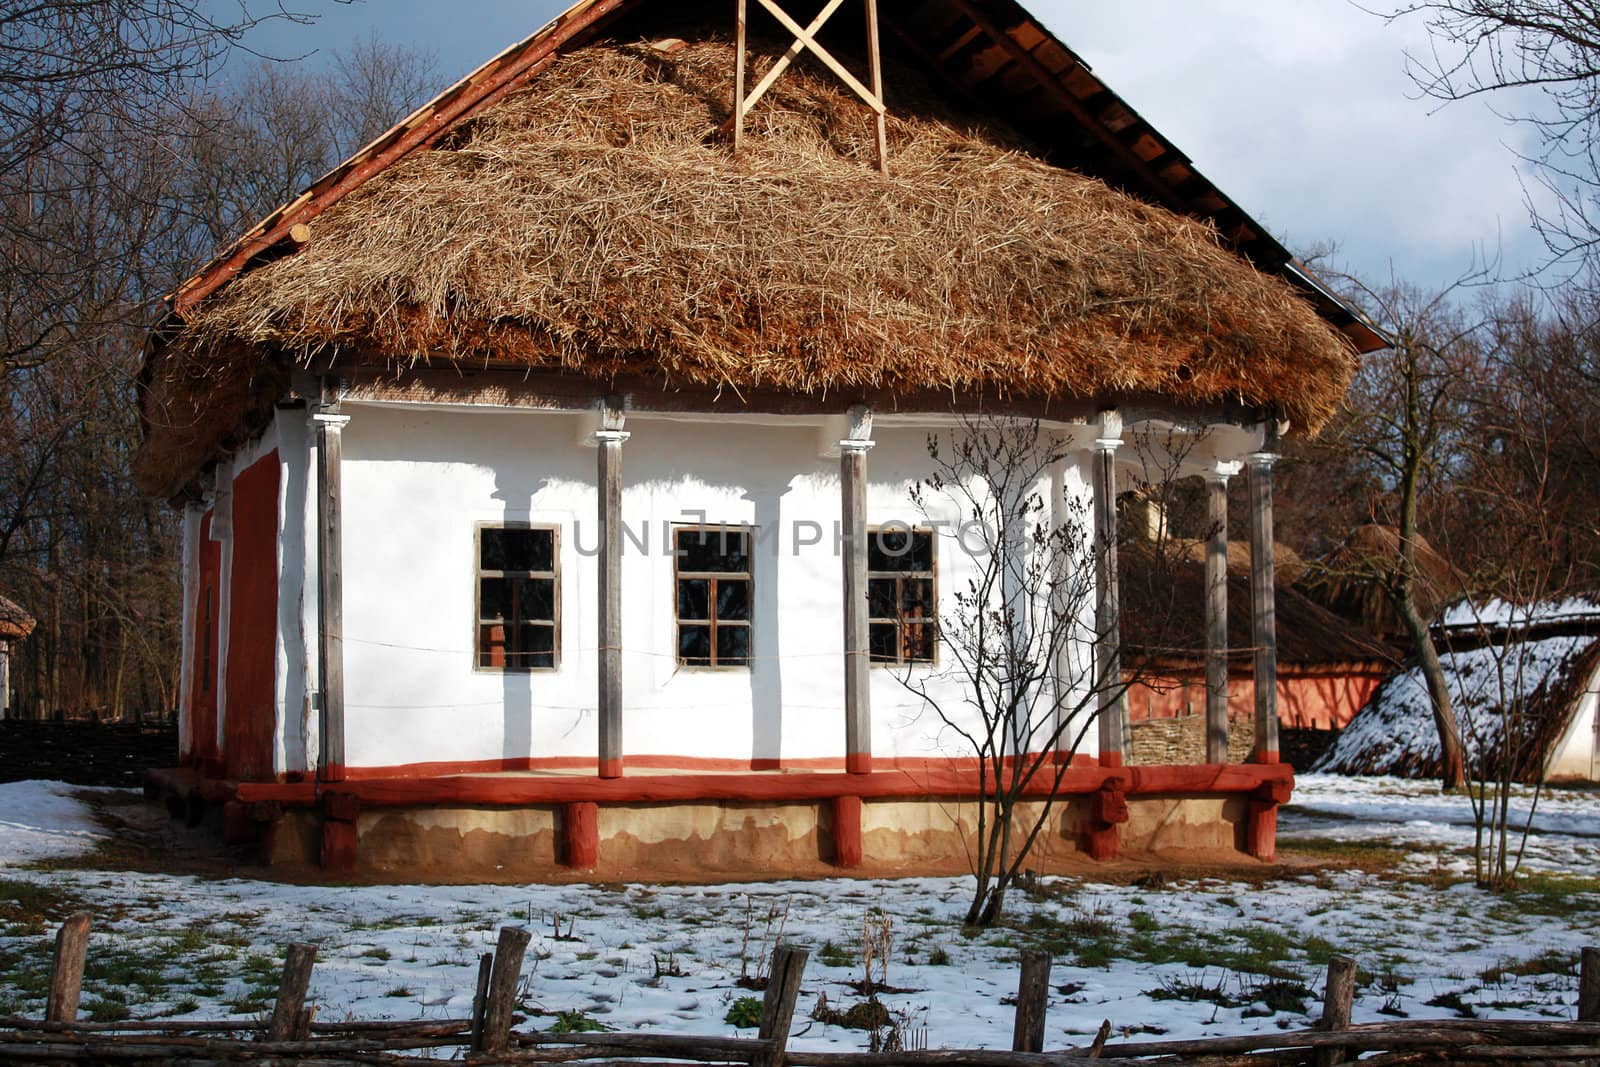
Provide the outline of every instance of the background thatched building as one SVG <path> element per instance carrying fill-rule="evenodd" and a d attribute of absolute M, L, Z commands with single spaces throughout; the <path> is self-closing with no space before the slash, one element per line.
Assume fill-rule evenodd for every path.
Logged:
<path fill-rule="evenodd" d="M 184 771 L 166 786 L 223 805 L 230 835 L 264 832 L 274 857 L 514 876 L 580 866 L 627 874 L 645 865 L 810 870 L 839 865 L 960 866 L 971 764 L 877 661 L 938 659 L 937 642 L 870 611 L 869 529 L 925 521 L 906 493 L 926 472 L 926 440 L 973 411 L 1040 419 L 1075 450 L 1039 487 L 1048 498 L 1089 510 L 1110 502 L 1133 435 L 1183 442 L 1184 473 L 1250 474 L 1270 544 L 1270 450 L 1282 423 L 1314 430 L 1338 403 L 1357 353 L 1382 341 L 1019 6 L 1006 0 L 881 0 L 883 117 L 808 52 L 747 113 L 734 87 L 760 88 L 792 39 L 756 9 L 745 53 L 728 5 L 586 0 L 428 104 L 232 245 L 175 295 L 171 317 L 153 334 L 139 385 L 147 435 L 136 466 L 144 487 L 187 508 Z M 1060 788 L 1074 799 L 1046 858 L 1128 847 L 1271 851 L 1273 812 L 1291 780 L 1265 735 L 1250 766 L 1123 769 L 1124 704 L 1112 699 Z M 940 608 L 973 570 L 951 539 L 927 535 L 909 580 Z M 846 7 L 817 39 L 875 83 L 877 50 Z M 1252 636 L 1268 720 L 1274 722 L 1270 629 Z M 1271 561 L 1256 561 L 1251 615 L 1270 621 Z M 697 514 L 732 538 L 716 551 L 682 541 Z M 804 522 L 844 531 L 844 566 L 829 542 L 787 540 Z M 1086 631 L 1116 633 L 1108 594 Z M 781 538 L 777 556 L 751 559 L 756 536 Z"/>
<path fill-rule="evenodd" d="M 0 596 L 0 720 L 9 717 L 11 688 L 10 675 L 10 652 L 12 644 L 29 636 L 35 627 L 35 620 L 23 608 L 6 598 Z"/>

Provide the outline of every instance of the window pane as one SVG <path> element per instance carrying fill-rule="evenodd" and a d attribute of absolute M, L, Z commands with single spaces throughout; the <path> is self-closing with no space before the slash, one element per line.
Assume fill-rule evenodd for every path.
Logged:
<path fill-rule="evenodd" d="M 550 530 L 535 530 L 508 528 L 486 528 L 481 530 L 480 567 L 487 570 L 528 571 L 553 571 L 553 553 L 554 533 Z"/>
<path fill-rule="evenodd" d="M 868 582 L 868 613 L 871 618 L 893 618 L 897 616 L 896 603 L 896 579 L 871 578 Z"/>
<path fill-rule="evenodd" d="M 900 528 L 871 530 L 868 541 L 868 569 L 872 571 L 895 572 L 933 570 L 933 536 L 931 531 L 913 531 Z"/>
<path fill-rule="evenodd" d="M 924 624 L 912 624 L 904 626 L 904 658 L 909 661 L 932 662 L 934 657 L 934 640 L 936 628 L 931 622 Z"/>
<path fill-rule="evenodd" d="M 722 579 L 717 584 L 717 616 L 719 620 L 749 620 L 749 581 L 740 579 Z"/>
<path fill-rule="evenodd" d="M 749 563 L 748 532 L 738 530 L 712 529 L 708 530 L 681 530 L 677 532 L 678 566 L 681 571 L 696 572 L 747 572 Z"/>
<path fill-rule="evenodd" d="M 510 602 L 510 580 L 499 578 L 484 578 L 480 580 L 479 607 L 479 619 L 484 620 L 495 620 L 507 618 Z"/>
<path fill-rule="evenodd" d="M 895 662 L 897 658 L 899 626 L 891 623 L 876 623 L 869 626 L 869 659 L 874 662 Z"/>
<path fill-rule="evenodd" d="M 479 625 L 479 667 L 503 667 L 505 663 L 505 627 L 500 625 Z"/>
<path fill-rule="evenodd" d="M 705 620 L 710 618 L 709 607 L 709 595 L 710 581 L 705 579 L 686 579 L 678 581 L 678 599 L 677 614 L 679 619 Z"/>
<path fill-rule="evenodd" d="M 517 581 L 520 597 L 520 618 L 524 620 L 535 620 L 554 621 L 555 584 L 553 579 L 525 579 Z"/>
<path fill-rule="evenodd" d="M 555 629 L 551 626 L 536 624 L 524 624 L 521 628 L 521 632 L 523 641 L 521 651 L 525 653 L 553 653 Z"/>
<path fill-rule="evenodd" d="M 711 640 L 709 626 L 679 626 L 679 661 L 691 665 L 706 665 L 710 663 Z"/>
<path fill-rule="evenodd" d="M 933 591 L 933 581 L 929 579 L 907 579 L 903 582 L 902 605 L 903 616 L 907 618 L 927 618 L 934 616 Z"/>
<path fill-rule="evenodd" d="M 748 666 L 749 648 L 749 628 L 745 626 L 720 626 L 716 628 L 717 650 L 718 665 L 731 666 Z"/>

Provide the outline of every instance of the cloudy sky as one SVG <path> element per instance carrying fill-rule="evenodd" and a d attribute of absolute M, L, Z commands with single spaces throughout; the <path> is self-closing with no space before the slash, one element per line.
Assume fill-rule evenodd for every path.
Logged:
<path fill-rule="evenodd" d="M 1420 99 L 1405 73 L 1404 52 L 1427 49 L 1426 31 L 1416 22 L 1391 25 L 1342 0 L 1022 0 L 1035 14 L 1236 201 L 1296 250 L 1334 241 L 1343 265 L 1379 282 L 1395 276 L 1429 285 L 1445 284 L 1486 255 L 1499 257 L 1507 274 L 1537 265 L 1543 248 L 1530 229 L 1513 151 L 1532 149 L 1526 130 L 1502 121 L 1485 101 L 1440 105 Z M 371 34 L 434 52 L 441 75 L 450 81 L 534 30 L 566 4 L 553 0 L 360 0 L 348 5 L 322 2 L 320 22 L 307 28 L 276 27 L 255 43 L 280 55 L 339 49 Z"/>

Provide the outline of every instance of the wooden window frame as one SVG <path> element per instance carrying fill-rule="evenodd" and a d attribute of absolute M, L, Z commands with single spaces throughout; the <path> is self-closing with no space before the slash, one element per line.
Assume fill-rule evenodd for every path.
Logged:
<path fill-rule="evenodd" d="M 941 641 L 938 611 L 939 598 L 937 530 L 931 527 L 892 524 L 867 527 L 869 544 L 883 533 L 905 533 L 913 536 L 921 534 L 928 536 L 930 569 L 923 571 L 875 571 L 870 568 L 870 547 L 865 593 L 868 599 L 868 656 L 871 667 L 900 668 L 923 666 L 934 667 L 938 665 Z M 908 579 L 929 580 L 932 590 L 931 598 L 932 614 L 919 622 L 900 615 L 891 618 L 870 615 L 872 581 L 895 580 L 895 604 L 903 604 L 903 582 Z M 913 625 L 931 627 L 931 649 L 928 658 L 908 658 L 905 654 L 905 629 Z M 871 653 L 871 632 L 874 625 L 894 625 L 897 632 L 895 659 L 878 658 Z"/>
<path fill-rule="evenodd" d="M 751 670 L 754 657 L 754 617 L 755 594 L 754 570 L 755 526 L 734 524 L 678 524 L 672 526 L 673 573 L 671 591 L 674 625 L 674 656 L 677 669 L 684 670 L 729 672 Z M 688 571 L 681 569 L 682 557 L 679 553 L 678 538 L 681 533 L 738 533 L 746 538 L 746 569 L 742 571 Z M 743 620 L 719 620 L 717 616 L 717 581 L 727 579 L 743 580 L 748 586 L 747 618 Z M 707 594 L 708 619 L 684 619 L 679 614 L 679 583 L 684 580 L 705 580 L 710 583 Z M 742 663 L 717 663 L 717 631 L 719 627 L 735 628 L 742 626 L 747 631 L 746 654 Z M 709 627 L 710 633 L 709 663 L 687 662 L 681 654 L 681 633 L 684 625 Z"/>
<path fill-rule="evenodd" d="M 524 521 L 479 522 L 474 526 L 473 587 L 474 615 L 472 637 L 473 671 L 491 674 L 520 673 L 550 673 L 561 669 L 562 644 L 561 529 L 559 525 Z M 503 664 L 499 666 L 482 664 L 481 628 L 496 621 L 484 619 L 481 598 L 483 578 L 549 578 L 552 582 L 552 634 L 551 665 L 545 666 Z M 482 543 L 484 530 L 548 531 L 552 536 L 550 572 L 486 570 L 482 567 Z M 507 619 L 507 627 L 514 624 Z"/>

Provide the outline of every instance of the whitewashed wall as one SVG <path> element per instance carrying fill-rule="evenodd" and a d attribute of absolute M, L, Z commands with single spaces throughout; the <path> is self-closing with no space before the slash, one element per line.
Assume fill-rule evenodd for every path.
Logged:
<path fill-rule="evenodd" d="M 1600 709 L 1600 675 L 1592 675 L 1578 701 L 1578 706 L 1559 742 L 1553 747 L 1546 773 L 1551 779 L 1595 781 L 1600 780 L 1600 738 L 1596 732 L 1597 709 Z"/>
<path fill-rule="evenodd" d="M 596 748 L 595 449 L 583 446 L 580 415 L 355 404 L 343 435 L 346 755 L 352 768 L 533 758 L 594 759 Z M 690 422 L 634 414 L 626 422 L 632 437 L 623 447 L 623 514 L 631 535 L 623 556 L 624 753 L 739 761 L 835 759 L 843 756 L 841 567 L 834 540 L 839 511 L 838 460 L 819 458 L 815 425 L 760 425 L 734 421 Z M 475 668 L 475 531 L 478 523 L 544 522 L 560 528 L 561 657 L 558 670 L 516 674 Z M 280 771 L 314 766 L 315 526 L 314 453 L 301 412 L 281 412 L 277 437 L 283 468 L 278 680 Z M 673 566 L 662 524 L 704 520 L 756 527 L 752 669 L 695 669 L 675 664 Z M 874 755 L 919 758 L 963 755 L 961 743 L 900 683 L 893 668 L 875 668 L 872 679 Z M 870 522 L 924 520 L 908 496 L 909 484 L 929 472 L 925 429 L 880 427 L 868 458 Z M 951 535 L 938 538 L 938 583 L 942 599 L 967 580 L 972 566 Z M 1063 482 L 1075 492 L 1087 493 L 1086 465 L 1067 464 Z M 959 707 L 954 689 L 943 689 L 945 707 Z"/>

